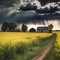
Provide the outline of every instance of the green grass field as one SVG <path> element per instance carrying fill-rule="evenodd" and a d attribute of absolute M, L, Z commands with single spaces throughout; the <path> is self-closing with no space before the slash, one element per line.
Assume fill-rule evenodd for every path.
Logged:
<path fill-rule="evenodd" d="M 49 33 L 30 33 L 16 32 L 0 32 L 0 59 L 3 60 L 31 60 L 32 56 L 33 57 L 43 49 L 45 45 L 48 45 L 46 44 L 50 41 L 53 34 Z"/>

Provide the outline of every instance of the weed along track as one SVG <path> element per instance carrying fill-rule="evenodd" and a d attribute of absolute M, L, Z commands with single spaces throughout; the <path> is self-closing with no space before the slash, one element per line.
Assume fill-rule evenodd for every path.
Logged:
<path fill-rule="evenodd" d="M 53 45 L 56 35 L 55 36 L 51 38 L 51 42 L 50 40 L 47 45 L 41 50 L 43 51 L 39 51 L 41 52 L 35 56 L 32 60 L 44 60 L 48 53 L 51 49 Z"/>
<path fill-rule="evenodd" d="M 51 41 L 40 53 L 35 57 L 31 60 L 43 60 L 44 59 L 51 48 L 52 46 L 52 42 L 54 41 Z"/>

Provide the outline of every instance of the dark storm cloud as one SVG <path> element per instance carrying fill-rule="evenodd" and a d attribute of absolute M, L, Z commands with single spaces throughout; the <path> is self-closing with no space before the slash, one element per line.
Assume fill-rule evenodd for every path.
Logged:
<path fill-rule="evenodd" d="M 18 0 L 0 0 L 0 5 L 9 6 L 13 6 L 13 3 L 16 3 L 20 1 Z"/>
<path fill-rule="evenodd" d="M 35 6 L 30 4 L 25 5 L 27 6 L 21 6 L 19 10 L 25 11 L 32 10 L 36 10 L 37 8 L 36 4 Z"/>
<path fill-rule="evenodd" d="M 25 12 L 19 12 L 13 13 L 10 15 L 5 15 L 8 13 L 4 12 L 4 14 L 2 14 L 0 13 L 1 14 L 0 17 L 0 23 L 7 21 L 15 22 L 19 24 L 22 23 L 27 23 L 31 22 L 35 24 L 38 23 L 44 23 L 45 20 L 50 20 L 59 19 L 60 21 L 60 14 L 50 14 L 40 15 L 36 13 L 30 12 L 32 11 L 29 11 Z"/>
<path fill-rule="evenodd" d="M 49 3 L 48 1 L 49 4 L 51 5 L 46 4 L 46 6 L 44 5 L 44 8 L 42 8 L 43 6 L 42 6 L 38 9 L 38 6 L 37 7 L 35 3 L 32 6 L 31 3 L 28 4 L 26 6 L 22 5 L 20 8 L 20 9 L 19 9 L 20 11 L 30 11 L 30 10 L 34 10 L 35 12 L 37 12 L 37 13 L 55 13 L 55 11 L 59 11 L 60 10 L 58 3 L 55 3 L 56 1 L 54 2 L 54 4 L 52 3 L 52 4 Z M 49 6 L 48 8 L 47 5 Z M 43 0 L 42 1 L 44 3 Z M 46 0 L 47 1 L 47 0 Z M 47 3 L 47 2 L 46 2 Z"/>
<path fill-rule="evenodd" d="M 37 9 L 36 12 L 40 14 L 43 13 L 55 13 L 55 12 L 60 10 L 57 6 L 53 7 L 51 5 L 50 9 L 46 7 L 43 9 Z"/>
<path fill-rule="evenodd" d="M 7 21 L 16 22 L 16 23 L 28 23 L 31 22 L 35 24 L 35 23 L 40 23 L 40 22 L 43 22 L 44 23 L 44 20 L 51 20 L 51 19 L 60 19 L 60 14 L 48 14 L 49 15 L 45 14 L 45 15 L 39 15 L 38 13 L 35 12 L 32 12 L 32 11 L 22 11 L 22 12 L 19 11 L 19 12 L 14 12 L 14 9 L 11 10 L 8 10 L 8 8 L 3 9 L 3 8 L 0 8 L 0 23 Z M 12 3 L 16 2 L 17 0 L 0 0 L 0 3 L 2 3 L 2 5 L 5 5 L 3 4 L 6 1 L 7 4 L 8 4 L 8 1 L 10 3 L 11 2 L 11 4 L 8 5 L 11 5 Z M 19 0 L 18 0 L 19 1 Z"/>
<path fill-rule="evenodd" d="M 42 4 L 40 5 L 44 5 L 51 2 L 56 2 L 60 1 L 60 0 L 37 0 Z"/>

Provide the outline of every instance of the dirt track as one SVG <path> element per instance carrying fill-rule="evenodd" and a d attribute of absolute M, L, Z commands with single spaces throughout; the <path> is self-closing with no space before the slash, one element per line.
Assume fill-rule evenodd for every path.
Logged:
<path fill-rule="evenodd" d="M 45 47 L 39 54 L 35 56 L 32 60 L 44 60 L 44 59 L 52 47 L 53 43 L 53 40 L 52 40 L 48 43 L 47 47 L 46 45 Z"/>

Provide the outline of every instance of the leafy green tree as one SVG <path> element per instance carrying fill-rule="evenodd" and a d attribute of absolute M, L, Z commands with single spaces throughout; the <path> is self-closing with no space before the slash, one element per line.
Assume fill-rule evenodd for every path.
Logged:
<path fill-rule="evenodd" d="M 52 33 L 53 25 L 51 24 L 49 25 L 48 26 L 49 33 Z"/>
<path fill-rule="evenodd" d="M 22 24 L 22 32 L 26 32 L 28 28 L 25 24 Z"/>
<path fill-rule="evenodd" d="M 8 22 L 3 22 L 1 29 L 1 31 L 7 31 L 8 27 L 9 22 L 8 24 Z"/>
<path fill-rule="evenodd" d="M 3 22 L 1 29 L 2 31 L 6 32 L 7 31 L 11 31 L 9 32 L 14 31 L 15 31 L 16 26 L 17 27 L 16 23 L 7 22 Z"/>
<path fill-rule="evenodd" d="M 8 27 L 9 29 L 9 31 L 15 31 L 16 26 L 17 27 L 16 23 L 9 23 Z"/>

